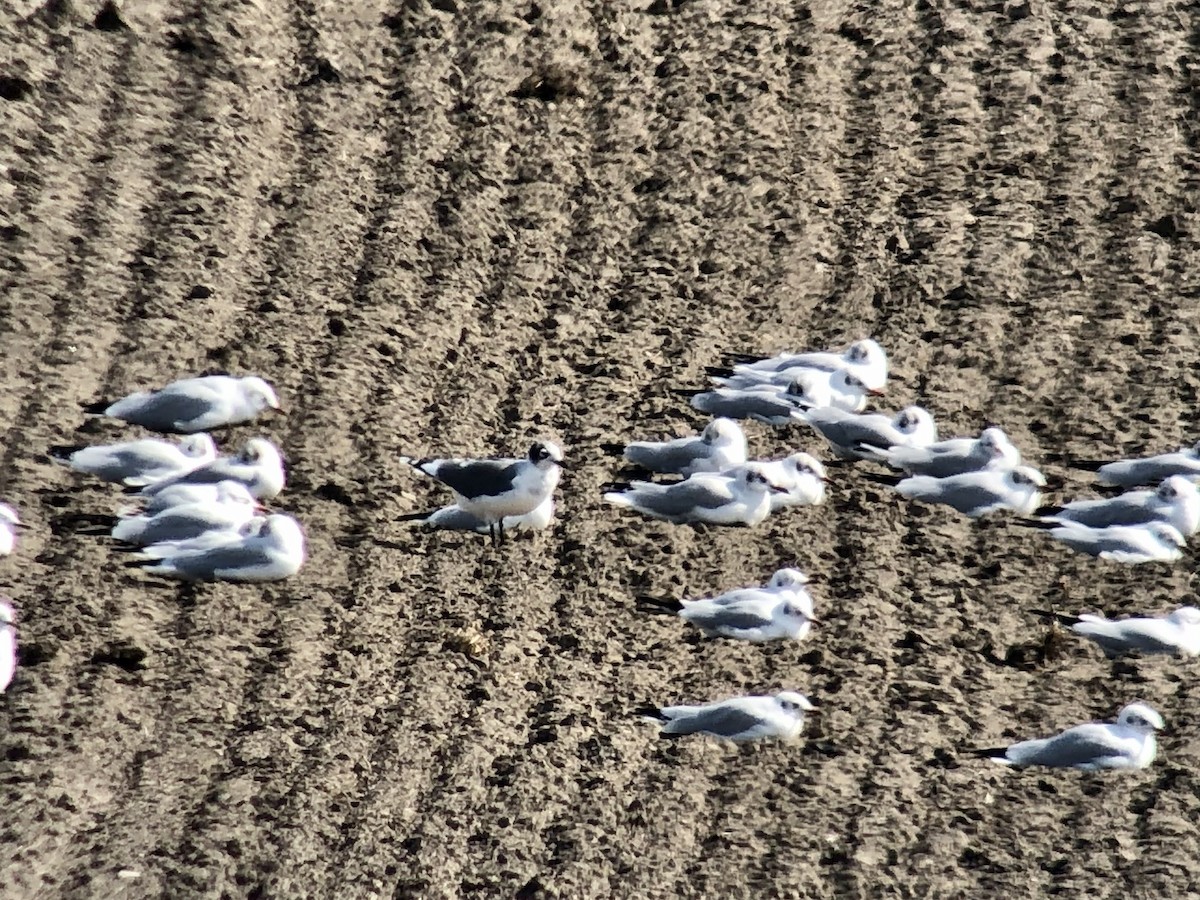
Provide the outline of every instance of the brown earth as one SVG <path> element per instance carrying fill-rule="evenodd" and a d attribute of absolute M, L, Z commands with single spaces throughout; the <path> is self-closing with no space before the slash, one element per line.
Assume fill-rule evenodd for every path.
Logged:
<path fill-rule="evenodd" d="M 1187 2 L 823 2 L 707 0 L 333 0 L 93 3 L 10 1 L 0 13 L 1 492 L 33 525 L 0 580 L 20 606 L 23 668 L 0 704 L 0 895 L 4 897 L 330 897 L 1195 896 L 1200 889 L 1200 732 L 1194 665 L 1150 660 L 1115 667 L 1077 640 L 1042 660 L 1036 607 L 1164 610 L 1191 598 L 1192 562 L 1131 570 L 1073 555 L 1034 532 L 910 504 L 843 468 L 824 507 L 782 513 L 755 530 L 707 531 L 654 524 L 602 504 L 598 487 L 616 473 L 602 442 L 688 432 L 702 422 L 672 390 L 696 385 L 725 352 L 835 346 L 872 334 L 889 349 L 899 376 L 888 403 L 926 402 L 949 435 L 1001 423 L 1033 461 L 1086 494 L 1090 477 L 1056 466 L 1053 454 L 1112 455 L 1190 442 L 1200 379 L 1197 180 L 1200 14 Z M 67 527 L 71 514 L 112 512 L 117 494 L 45 461 L 50 444 L 130 435 L 114 421 L 85 425 L 78 403 L 214 369 L 267 374 L 281 389 L 288 416 L 220 436 L 227 447 L 259 431 L 281 442 L 290 460 L 290 486 L 278 503 L 306 523 L 312 560 L 298 578 L 280 585 L 179 588 L 130 573 L 106 542 Z M 516 452 L 541 433 L 561 439 L 571 459 L 555 528 L 495 551 L 475 536 L 422 534 L 394 521 L 445 496 L 398 463 L 398 454 Z M 746 646 L 699 640 L 675 622 L 637 612 L 635 591 L 691 596 L 759 581 L 784 562 L 816 574 L 822 627 L 803 645 Z M 1135 774 L 1011 773 L 960 752 L 1111 715 L 1133 697 L 1154 702 L 1170 724 L 1154 767 Z M 824 709 L 799 741 L 737 749 L 698 739 L 667 744 L 628 711 L 647 701 L 699 701 L 784 687 L 808 691 Z M 818 446 L 809 433 L 752 427 L 754 451 Z"/>

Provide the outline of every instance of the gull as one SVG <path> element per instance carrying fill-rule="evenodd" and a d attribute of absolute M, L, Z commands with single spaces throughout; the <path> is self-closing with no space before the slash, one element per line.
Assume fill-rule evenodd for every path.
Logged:
<path fill-rule="evenodd" d="M 15 547 L 17 530 L 25 527 L 15 509 L 7 504 L 0 503 L 0 557 L 10 555 Z"/>
<path fill-rule="evenodd" d="M 133 561 L 128 565 L 141 567 L 147 572 L 185 581 L 214 581 L 257 582 L 281 580 L 296 574 L 303 565 L 306 555 L 304 534 L 298 522 L 288 515 L 273 514 L 262 523 L 257 533 L 198 552 L 179 552 L 159 558 L 146 558 Z"/>
<path fill-rule="evenodd" d="M 1167 478 L 1155 490 L 1129 491 L 1115 498 L 1075 501 L 1061 506 L 1041 508 L 1037 511 L 1045 520 L 1063 524 L 1073 522 L 1101 529 L 1113 525 L 1137 525 L 1155 521 L 1163 521 L 1173 526 L 1186 537 L 1195 534 L 1200 527 L 1200 489 L 1187 477 L 1175 475 Z"/>
<path fill-rule="evenodd" d="M 773 426 L 788 425 L 794 421 L 796 413 L 803 409 L 803 384 L 797 383 L 785 389 L 769 384 L 746 390 L 720 388 L 692 395 L 690 403 L 692 407 L 707 414 L 732 419 L 749 419 Z"/>
<path fill-rule="evenodd" d="M 226 480 L 239 482 L 248 488 L 253 496 L 260 499 L 269 499 L 278 495 L 284 488 L 285 476 L 282 456 L 278 448 L 265 438 L 253 438 L 248 440 L 239 453 L 233 456 L 220 457 L 185 473 L 145 486 L 140 493 L 144 496 L 153 496 L 169 488 L 181 485 L 215 484 Z"/>
<path fill-rule="evenodd" d="M 662 442 L 634 441 L 623 447 L 623 456 L 629 462 L 652 472 L 687 476 L 699 472 L 719 472 L 747 462 L 747 441 L 741 426 L 729 418 L 716 418 L 707 425 L 698 437 L 686 437 Z"/>
<path fill-rule="evenodd" d="M 824 502 L 826 493 L 825 485 L 828 480 L 825 468 L 819 460 L 806 452 L 796 452 L 780 460 L 757 462 L 771 483 L 784 491 L 771 491 L 769 495 L 772 511 L 785 507 L 801 505 L 819 505 Z"/>
<path fill-rule="evenodd" d="M 259 503 L 243 489 L 243 496 L 234 495 L 226 502 L 190 504 L 172 507 L 152 516 L 145 515 L 122 518 L 112 530 L 112 538 L 132 544 L 140 545 L 189 540 L 214 531 L 235 531 L 256 515 Z"/>
<path fill-rule="evenodd" d="M 422 525 L 430 529 L 465 531 L 487 534 L 491 526 L 488 521 L 475 514 L 466 511 L 457 504 L 451 504 L 434 511 L 408 514 L 398 517 L 397 521 L 411 521 Z M 521 516 L 507 516 L 502 521 L 503 528 L 506 533 L 517 530 L 541 530 L 547 528 L 553 520 L 555 511 L 554 499 L 551 495 L 530 512 Z"/>
<path fill-rule="evenodd" d="M 1116 525 L 1103 528 L 1095 528 L 1072 522 L 1057 525 L 1052 522 L 1016 520 L 1018 524 L 1047 528 L 1051 537 L 1080 552 L 1107 560 L 1128 564 L 1138 564 L 1155 561 L 1174 562 L 1181 558 L 1186 539 L 1176 528 L 1164 522 L 1155 522 L 1126 526 Z"/>
<path fill-rule="evenodd" d="M 1141 485 L 1156 484 L 1173 475 L 1181 475 L 1191 478 L 1200 477 L 1200 441 L 1195 445 L 1155 456 L 1107 462 L 1072 460 L 1071 466 L 1096 472 L 1098 481 L 1102 484 L 1121 487 L 1135 487 Z"/>
<path fill-rule="evenodd" d="M 504 519 L 528 515 L 552 495 L 559 481 L 563 464 L 563 452 L 557 445 L 548 441 L 533 442 L 525 459 L 502 458 L 473 460 L 454 458 L 417 460 L 401 456 L 401 461 L 444 484 L 452 490 L 458 508 L 485 521 L 494 544 L 504 541 Z"/>
<path fill-rule="evenodd" d="M 811 409 L 798 413 L 797 417 L 809 425 L 829 443 L 836 456 L 843 459 L 872 459 L 871 452 L 882 448 L 927 446 L 937 441 L 937 429 L 931 413 L 918 406 L 909 406 L 892 417 L 880 414 L 857 414 L 832 408 Z"/>
<path fill-rule="evenodd" d="M 7 599 L 0 599 L 0 693 L 4 693 L 11 682 L 14 675 L 17 663 L 17 631 L 15 621 L 15 613 L 11 602 Z"/>
<path fill-rule="evenodd" d="M 885 393 L 881 390 L 872 390 L 855 374 L 841 369 L 831 372 L 807 369 L 795 370 L 788 369 L 778 373 L 762 373 L 752 376 L 747 374 L 713 378 L 718 387 L 741 391 L 772 388 L 786 390 L 795 401 L 804 408 L 817 407 L 833 407 L 853 412 L 860 412 L 866 407 L 868 395 L 878 396 Z"/>
<path fill-rule="evenodd" d="M 1010 510 L 1022 515 L 1031 515 L 1041 502 L 1040 490 L 1046 483 L 1044 476 L 1036 469 L 1028 466 L 1019 466 L 1014 469 L 1004 470 L 987 469 L 941 478 L 926 475 L 912 476 L 901 479 L 892 475 L 868 475 L 868 480 L 893 485 L 898 493 L 908 499 L 933 504 L 947 505 L 970 517 L 977 517 L 1001 510 Z"/>
<path fill-rule="evenodd" d="M 1000 428 L 986 428 L 977 438 L 957 438 L 941 441 L 925 447 L 897 446 L 886 448 L 863 448 L 869 458 L 882 462 L 893 468 L 902 470 L 911 475 L 925 475 L 942 478 L 986 469 L 1014 469 L 1023 462 L 1020 453 Z"/>
<path fill-rule="evenodd" d="M 1192 606 L 1183 606 L 1164 616 L 1141 616 L 1112 621 L 1099 614 L 1082 613 L 1077 616 L 1064 615 L 1041 610 L 1033 610 L 1036 614 L 1052 618 L 1078 634 L 1094 642 L 1111 658 L 1131 653 L 1151 655 L 1200 656 L 1200 610 Z"/>
<path fill-rule="evenodd" d="M 1053 737 L 1022 741 L 1008 746 L 974 751 L 977 755 L 1007 766 L 1020 767 L 1035 765 L 1091 771 L 1106 769 L 1144 769 L 1152 763 L 1158 752 L 1154 733 L 1164 727 L 1163 719 L 1148 703 L 1134 702 L 1120 709 L 1116 724 L 1093 722 L 1075 726 Z"/>
<path fill-rule="evenodd" d="M 103 401 L 84 405 L 85 412 L 118 418 L 154 431 L 169 433 L 195 433 L 249 421 L 266 410 L 279 411 L 280 405 L 273 387 L 262 378 L 255 376 L 238 377 L 212 375 L 178 380 L 158 390 L 133 393 L 115 402 Z"/>
<path fill-rule="evenodd" d="M 184 437 L 178 443 L 157 439 L 147 439 L 97 446 L 76 445 L 55 447 L 51 452 L 52 459 L 79 472 L 93 475 L 106 481 L 139 487 L 185 473 L 216 458 L 217 450 L 212 438 L 208 434 L 200 433 Z"/>
<path fill-rule="evenodd" d="M 701 705 L 685 705 L 662 707 L 645 707 L 637 712 L 647 717 L 663 722 L 661 734 L 669 738 L 698 733 L 736 742 L 743 742 L 769 738 L 793 739 L 802 731 L 806 713 L 815 712 L 815 707 L 804 694 L 784 690 L 773 696 L 747 696 Z"/>
<path fill-rule="evenodd" d="M 818 351 L 793 354 L 783 353 L 771 358 L 742 363 L 733 366 L 734 374 L 756 372 L 775 372 L 788 369 L 805 368 L 826 371 L 846 369 L 855 374 L 872 390 L 881 390 L 886 386 L 888 375 L 888 362 L 885 350 L 875 341 L 869 338 L 853 342 L 843 353 Z"/>
<path fill-rule="evenodd" d="M 816 622 L 812 598 L 804 587 L 809 581 L 808 576 L 795 568 L 783 568 L 776 571 L 766 586 L 732 590 L 716 597 L 678 600 L 643 597 L 642 602 L 658 611 L 676 615 L 699 628 L 709 637 L 717 636 L 753 642 L 763 642 L 788 639 L 800 641 L 808 635 L 812 623 Z"/>
<path fill-rule="evenodd" d="M 700 522 L 721 525 L 756 525 L 765 519 L 771 510 L 770 492 L 784 493 L 787 489 L 773 484 L 758 464 L 750 463 L 720 475 L 705 473 L 694 475 L 680 482 L 669 484 L 635 481 L 628 485 L 618 485 L 625 490 L 605 493 L 603 498 L 612 504 L 631 508 L 651 517 L 679 524 Z"/>
<path fill-rule="evenodd" d="M 174 507 L 200 503 L 211 504 L 238 502 L 253 502 L 254 497 L 243 483 L 236 481 L 225 480 L 215 483 L 181 483 L 167 486 L 148 497 L 138 497 L 135 502 L 123 505 L 117 509 L 117 515 L 122 518 L 137 516 L 152 516 Z"/>
<path fill-rule="evenodd" d="M 161 559 L 172 557 L 194 555 L 222 546 L 239 543 L 248 538 L 260 536 L 267 519 L 267 516 L 255 515 L 235 530 L 216 530 L 206 532 L 196 537 L 184 540 L 156 542 L 136 549 L 139 554 L 146 557 Z"/>

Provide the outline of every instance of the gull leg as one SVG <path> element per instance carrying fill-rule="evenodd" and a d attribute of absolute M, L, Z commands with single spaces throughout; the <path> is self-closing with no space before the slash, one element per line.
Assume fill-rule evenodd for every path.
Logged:
<path fill-rule="evenodd" d="M 497 526 L 500 540 L 499 541 L 502 546 L 505 541 L 505 534 L 503 522 L 503 517 L 499 521 Z"/>

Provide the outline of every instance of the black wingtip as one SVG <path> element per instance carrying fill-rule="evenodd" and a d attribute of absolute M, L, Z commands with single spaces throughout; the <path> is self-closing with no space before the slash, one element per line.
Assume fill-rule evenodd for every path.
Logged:
<path fill-rule="evenodd" d="M 1091 460 L 1072 458 L 1067 458 L 1064 463 L 1069 467 L 1086 471 L 1095 472 L 1112 460 Z"/>
<path fill-rule="evenodd" d="M 1010 521 L 1014 524 L 1020 527 L 1048 530 L 1059 527 L 1062 523 L 1040 519 L 1013 517 Z"/>
<path fill-rule="evenodd" d="M 635 599 L 639 607 L 645 611 L 666 615 L 676 615 L 684 606 L 679 600 L 674 598 L 645 595 L 638 595 Z"/>
<path fill-rule="evenodd" d="M 76 452 L 86 447 L 82 444 L 65 444 L 61 445 L 54 445 L 49 448 L 48 453 L 51 458 L 57 461 L 66 462 Z"/>
<path fill-rule="evenodd" d="M 84 402 L 80 404 L 82 411 L 87 414 L 100 415 L 104 414 L 108 407 L 112 405 L 110 401 L 100 400 L 102 401 Z"/>
<path fill-rule="evenodd" d="M 1061 505 L 1048 504 L 1050 505 L 1044 505 L 1035 510 L 1034 516 L 1044 517 L 1057 515 L 1062 513 L 1065 508 Z"/>
<path fill-rule="evenodd" d="M 401 522 L 423 522 L 431 516 L 436 511 L 423 511 L 404 514 L 396 517 L 394 521 Z"/>
<path fill-rule="evenodd" d="M 730 377 L 733 373 L 732 368 L 728 366 L 704 366 L 704 372 L 711 377 Z"/>
<path fill-rule="evenodd" d="M 126 568 L 134 568 L 141 569 L 154 564 L 160 561 L 153 559 L 148 558 L 144 559 L 138 559 L 125 561 L 122 565 Z"/>
<path fill-rule="evenodd" d="M 899 484 L 902 479 L 903 481 L 903 476 L 882 473 L 866 472 L 862 476 L 867 480 L 879 484 L 894 487 Z"/>
<path fill-rule="evenodd" d="M 613 442 L 601 443 L 600 448 L 602 452 L 608 455 L 618 457 L 623 456 L 625 448 L 624 444 Z"/>
<path fill-rule="evenodd" d="M 699 393 L 703 393 L 703 389 L 689 388 L 671 388 L 666 391 L 667 393 L 673 396 L 684 397 L 690 398 Z"/>
<path fill-rule="evenodd" d="M 722 358 L 728 366 L 740 364 L 749 364 L 760 361 L 766 358 L 760 355 L 756 355 L 743 353 L 737 353 L 731 352 L 723 355 Z"/>
<path fill-rule="evenodd" d="M 653 718 L 663 721 L 667 721 L 667 717 L 663 715 L 660 708 L 656 706 L 648 704 L 644 704 L 635 708 L 631 714 L 637 716 L 641 716 Z"/>
<path fill-rule="evenodd" d="M 996 748 L 976 749 L 969 749 L 967 752 L 971 755 L 979 758 L 1000 759 L 1006 759 L 1007 747 L 994 747 Z"/>
<path fill-rule="evenodd" d="M 628 482 L 623 482 L 614 481 L 601 484 L 601 490 L 603 493 L 614 492 L 625 492 L 630 490 L 633 486 Z"/>

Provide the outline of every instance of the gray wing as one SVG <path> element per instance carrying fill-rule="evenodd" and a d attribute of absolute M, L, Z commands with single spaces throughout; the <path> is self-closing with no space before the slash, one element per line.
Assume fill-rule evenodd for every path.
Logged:
<path fill-rule="evenodd" d="M 216 547 L 193 555 L 171 557 L 164 561 L 169 563 L 179 572 L 192 578 L 201 579 L 213 578 L 217 572 L 247 568 L 263 565 L 269 561 L 268 554 L 257 543 L 243 544 Z"/>
<path fill-rule="evenodd" d="M 772 624 L 772 618 L 743 608 L 733 608 L 719 607 L 708 611 L 704 614 L 689 616 L 688 621 L 707 631 L 725 630 L 730 631 L 740 631 L 766 627 Z"/>
<path fill-rule="evenodd" d="M 1093 765 L 1107 759 L 1128 757 L 1126 743 L 1102 726 L 1089 724 L 1069 729 L 1061 734 L 1043 741 L 1023 742 L 1027 745 L 1040 744 L 1040 748 L 1030 746 L 1027 752 L 1021 752 L 1021 743 L 1008 749 L 1018 755 L 1009 759 L 1027 765 L 1031 764 L 1058 767 L 1072 767 L 1084 765 Z"/>
<path fill-rule="evenodd" d="M 941 453 L 921 459 L 915 453 L 910 456 L 900 456 L 894 457 L 897 466 L 905 469 L 912 474 L 926 475 L 937 478 L 945 478 L 978 471 L 982 468 L 985 462 L 969 454 Z"/>
<path fill-rule="evenodd" d="M 1100 481 L 1119 486 L 1129 487 L 1159 483 L 1169 476 L 1178 474 L 1191 477 L 1200 474 L 1200 461 L 1178 452 L 1139 460 L 1124 460 L 1102 466 L 1097 473 Z"/>
<path fill-rule="evenodd" d="M 684 441 L 659 444 L 637 443 L 630 444 L 625 448 L 624 457 L 630 462 L 652 471 L 662 473 L 678 473 L 695 461 L 709 456 L 710 446 L 700 438 L 694 438 Z"/>
<path fill-rule="evenodd" d="M 632 492 L 632 498 L 639 507 L 668 518 L 686 518 L 697 509 L 718 509 L 732 502 L 731 496 L 721 482 L 714 483 L 689 479 L 660 491 L 650 491 L 636 490 Z"/>
<path fill-rule="evenodd" d="M 1001 495 L 985 486 L 970 482 L 962 484 L 946 483 L 940 479 L 933 479 L 928 482 L 923 481 L 916 484 L 911 484 L 901 493 L 906 497 L 927 502 L 948 505 L 963 514 L 972 515 L 995 504 L 1002 499 Z M 914 476 L 924 479 L 929 476 Z"/>
<path fill-rule="evenodd" d="M 140 404 L 136 410 L 132 410 L 123 417 L 132 423 L 158 431 L 169 432 L 177 431 L 182 426 L 211 412 L 216 405 L 210 392 L 198 393 L 190 393 L 185 390 L 164 389 L 153 393 Z"/>
<path fill-rule="evenodd" d="M 196 468 L 169 479 L 153 483 L 143 488 L 142 493 L 148 496 L 152 496 L 170 486 L 185 485 L 216 484 L 225 480 L 237 481 L 246 484 L 253 476 L 253 470 L 232 457 L 223 457 L 209 462 Z"/>
<path fill-rule="evenodd" d="M 520 472 L 520 460 L 434 460 L 416 464 L 420 470 L 442 482 L 464 498 L 471 499 L 487 496 L 496 496 L 509 491 Z"/>
<path fill-rule="evenodd" d="M 154 518 L 146 527 L 138 538 L 137 543 L 146 545 L 155 543 L 172 542 L 192 539 L 212 531 L 233 530 L 226 518 L 211 518 L 204 516 L 174 515 L 169 510 Z"/>
<path fill-rule="evenodd" d="M 1126 500 L 1119 497 L 1108 501 L 1075 509 L 1069 506 L 1049 518 L 1061 520 L 1065 519 L 1095 528 L 1102 528 L 1114 525 L 1136 525 L 1160 520 L 1160 516 L 1143 502 Z"/>
<path fill-rule="evenodd" d="M 752 714 L 736 707 L 719 706 L 714 708 L 704 709 L 689 717 L 673 720 L 663 729 L 669 733 L 684 734 L 703 732 L 726 738 L 733 738 L 753 729 L 762 729 L 765 724 L 763 720 Z"/>
<path fill-rule="evenodd" d="M 696 395 L 693 399 L 693 406 L 714 416 L 736 419 L 789 419 L 792 412 L 801 407 L 782 398 L 781 394 L 769 391 L 747 391 L 730 394 L 711 392 Z"/>
<path fill-rule="evenodd" d="M 877 418 L 861 418 L 811 421 L 810 424 L 824 436 L 829 442 L 838 446 L 850 448 L 862 443 L 880 447 L 889 447 L 895 445 L 898 435 L 890 422 L 880 422 Z"/>
<path fill-rule="evenodd" d="M 1101 623 L 1082 622 L 1073 627 L 1079 634 L 1096 642 L 1107 652 L 1120 653 L 1138 652 L 1148 654 L 1175 654 L 1179 649 L 1177 630 L 1170 622 L 1158 619 L 1132 619 L 1130 620 Z M 1094 632 L 1088 626 L 1097 627 Z"/>
<path fill-rule="evenodd" d="M 1097 556 L 1104 552 L 1135 553 L 1142 554 L 1146 551 L 1120 535 L 1115 536 L 1105 531 L 1090 532 L 1064 527 L 1050 530 L 1051 536 L 1079 551 Z"/>

